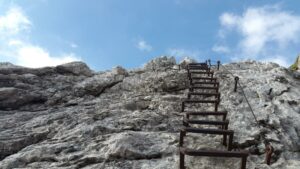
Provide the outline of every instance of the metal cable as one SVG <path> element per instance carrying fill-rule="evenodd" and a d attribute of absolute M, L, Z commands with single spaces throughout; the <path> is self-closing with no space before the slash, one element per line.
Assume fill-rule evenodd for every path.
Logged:
<path fill-rule="evenodd" d="M 252 107 L 248 100 L 248 99 L 240 82 L 238 80 L 238 84 L 241 89 L 243 95 L 247 103 L 254 118 L 257 124 L 260 126 L 260 124 L 257 119 L 256 115 L 255 115 Z M 226 68 L 225 67 L 224 65 L 220 64 L 226 71 L 234 77 L 235 77 L 233 73 Z"/>

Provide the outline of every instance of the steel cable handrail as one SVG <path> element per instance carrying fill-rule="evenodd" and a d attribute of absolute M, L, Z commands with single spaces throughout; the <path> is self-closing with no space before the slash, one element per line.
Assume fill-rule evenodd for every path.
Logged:
<path fill-rule="evenodd" d="M 260 126 L 260 124 L 257 119 L 256 115 L 255 115 L 252 107 L 248 99 L 242 86 L 240 82 L 238 80 L 237 82 L 238 84 L 247 103 L 254 118 L 257 124 Z M 222 64 L 220 64 L 225 70 L 235 78 L 236 76 L 230 71 Z"/>

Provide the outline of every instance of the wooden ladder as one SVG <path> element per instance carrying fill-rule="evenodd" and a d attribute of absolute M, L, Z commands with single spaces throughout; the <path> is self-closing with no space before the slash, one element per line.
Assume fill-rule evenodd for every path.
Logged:
<path fill-rule="evenodd" d="M 221 100 L 220 99 L 219 87 L 220 85 L 217 79 L 218 78 L 214 78 L 214 73 L 210 67 L 207 63 L 189 63 L 187 67 L 188 78 L 190 83 L 189 90 L 187 97 L 183 102 L 182 100 L 181 111 L 186 114 L 183 119 L 183 123 L 184 127 L 180 130 L 179 153 L 180 151 L 179 169 L 185 169 L 185 156 L 199 156 L 216 157 L 237 158 L 241 158 L 241 169 L 246 169 L 246 163 L 249 152 L 247 151 L 233 151 L 233 141 L 234 131 L 228 129 L 229 122 L 230 121 L 226 119 L 227 115 L 227 111 L 217 111 Z M 216 135 L 223 135 L 222 144 L 227 147 L 227 150 L 195 150 L 184 147 L 184 139 L 187 135 L 187 133 L 209 134 Z M 186 106 L 190 104 L 204 104 L 203 103 L 214 104 L 214 111 L 191 111 L 186 109 Z M 192 117 L 199 117 L 214 116 L 222 116 L 222 120 L 217 121 L 215 120 L 206 120 L 192 119 Z M 205 128 L 191 127 L 196 124 L 201 126 L 204 125 L 210 125 L 220 127 L 215 129 L 209 128 Z M 211 97 L 215 97 L 212 100 Z"/>

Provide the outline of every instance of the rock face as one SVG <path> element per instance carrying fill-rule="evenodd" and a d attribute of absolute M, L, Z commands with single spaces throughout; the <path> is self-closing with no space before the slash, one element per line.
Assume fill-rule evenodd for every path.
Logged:
<path fill-rule="evenodd" d="M 164 57 L 159 57 L 146 64 L 144 68 L 128 71 L 121 67 L 117 67 L 108 72 L 94 73 L 84 63 L 78 62 L 52 67 L 33 69 L 15 66 L 8 63 L 0 64 L 0 169 L 18 168 L 60 168 L 70 169 L 85 168 L 96 169 L 100 168 L 117 169 L 171 169 L 178 168 L 178 148 L 179 130 L 182 126 L 182 115 L 180 111 L 180 101 L 186 97 L 188 84 L 186 71 L 182 69 L 174 69 L 176 63 L 174 58 Z M 215 74 L 220 79 L 221 109 L 225 109 L 229 112 L 230 128 L 235 130 L 234 142 L 242 149 L 248 149 L 251 153 L 246 166 L 251 169 L 260 168 L 280 168 L 295 169 L 300 166 L 300 81 L 294 78 L 287 70 L 272 63 L 265 64 L 253 61 L 233 63 L 222 66 Z M 239 161 L 235 159 L 226 159 L 198 157 L 187 159 L 187 165 L 191 168 L 205 168 L 209 169 L 220 168 L 238 168 Z M 198 147 L 221 147 L 221 137 L 200 136 L 195 135 L 194 139 L 188 140 Z M 264 164 L 264 141 L 270 142 L 275 149 L 271 167 Z M 229 71 L 240 78 L 241 85 L 237 92 L 233 92 L 233 78 Z M 257 124 L 243 96 L 242 88 L 252 107 L 260 125 Z"/>

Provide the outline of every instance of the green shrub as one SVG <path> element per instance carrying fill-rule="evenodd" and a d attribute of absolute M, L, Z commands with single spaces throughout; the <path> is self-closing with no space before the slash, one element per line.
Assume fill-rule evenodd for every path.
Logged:
<path fill-rule="evenodd" d="M 300 58 L 300 55 L 299 55 L 296 60 L 295 63 L 290 66 L 290 69 L 294 71 L 297 70 L 298 70 L 298 62 Z"/>

